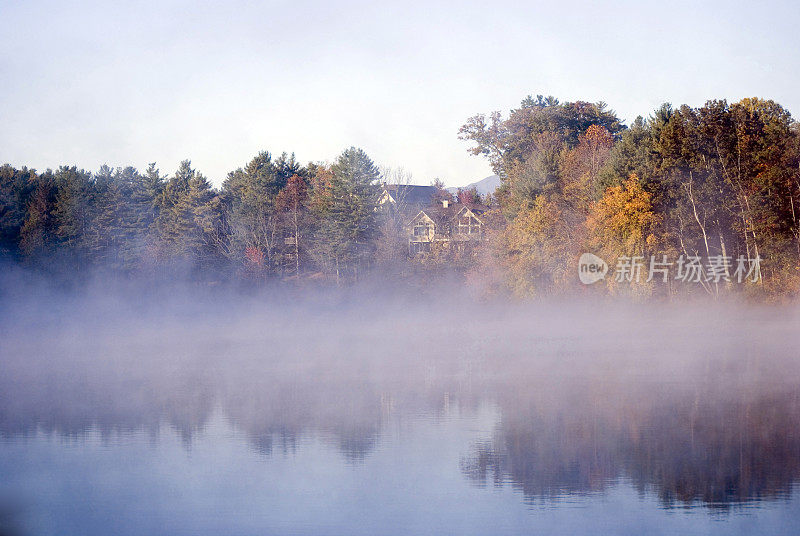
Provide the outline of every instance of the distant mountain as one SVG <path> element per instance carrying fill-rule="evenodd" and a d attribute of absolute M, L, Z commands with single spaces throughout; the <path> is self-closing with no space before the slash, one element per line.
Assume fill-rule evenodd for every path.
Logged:
<path fill-rule="evenodd" d="M 501 183 L 499 176 L 493 175 L 461 187 L 451 187 L 447 188 L 448 191 L 454 194 L 460 189 L 466 190 L 475 187 L 481 196 L 491 193 L 493 194 L 496 189 Z"/>

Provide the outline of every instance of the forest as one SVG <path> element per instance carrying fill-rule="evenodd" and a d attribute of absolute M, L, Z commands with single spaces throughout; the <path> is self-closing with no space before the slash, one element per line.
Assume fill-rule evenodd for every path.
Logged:
<path fill-rule="evenodd" d="M 457 201 L 485 208 L 486 238 L 478 247 L 456 248 L 410 256 L 404 216 L 375 209 L 381 183 L 397 177 L 379 168 L 361 148 L 347 148 L 332 162 L 299 163 L 293 155 L 261 152 L 247 164 L 230 172 L 218 189 L 186 160 L 172 174 L 165 174 L 153 163 L 143 170 L 105 165 L 93 173 L 69 164 L 43 171 L 6 164 L 0 167 L 0 254 L 4 263 L 57 280 L 75 281 L 97 274 L 122 278 L 162 279 L 179 278 L 201 285 L 235 281 L 247 285 L 347 285 L 371 279 L 418 286 L 432 286 L 445 277 L 483 295 L 529 297 L 600 295 L 665 298 L 732 295 L 777 300 L 791 299 L 800 289 L 800 131 L 789 111 L 773 101 L 749 97 L 735 103 L 714 99 L 699 107 L 665 105 L 627 125 L 604 102 L 564 102 L 540 95 L 526 97 L 516 109 L 469 117 L 458 133 L 472 154 L 487 159 L 502 182 L 496 193 L 482 199 L 473 192 L 460 192 Z M 645 275 L 654 258 L 673 268 L 668 277 L 615 277 L 614 259 L 640 259 Z M 578 259 L 587 251 L 609 262 L 610 274 L 595 285 L 584 285 L 577 278 Z M 759 273 L 736 278 L 737 259 L 758 260 Z M 701 267 L 693 279 L 676 277 L 688 261 Z M 433 180 L 443 198 L 451 196 L 437 178 Z"/>

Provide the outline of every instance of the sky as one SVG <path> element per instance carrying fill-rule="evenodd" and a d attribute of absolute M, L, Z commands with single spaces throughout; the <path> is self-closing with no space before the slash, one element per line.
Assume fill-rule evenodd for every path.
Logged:
<path fill-rule="evenodd" d="M 458 139 L 458 129 L 471 115 L 515 108 L 526 95 L 553 95 L 562 100 L 606 101 L 626 122 L 649 114 L 663 102 L 699 106 L 711 98 L 770 97 L 800 116 L 800 5 L 793 2 L 515 2 L 315 2 L 298 0 L 270 2 L 12 2 L 0 0 L 0 162 L 40 169 L 68 164 L 96 171 L 101 165 L 146 167 L 150 161 L 169 174 L 186 158 L 218 187 L 229 172 L 244 165 L 261 150 L 295 153 L 300 162 L 332 161 L 348 146 L 362 147 L 378 165 L 410 172 L 414 184 L 427 184 L 439 177 L 449 186 L 467 185 L 492 173 L 486 161 L 467 152 L 469 144 Z"/>

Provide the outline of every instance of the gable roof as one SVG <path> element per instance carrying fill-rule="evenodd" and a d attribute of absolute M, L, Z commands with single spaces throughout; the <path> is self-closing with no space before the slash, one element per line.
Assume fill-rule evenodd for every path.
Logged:
<path fill-rule="evenodd" d="M 411 185 L 385 184 L 382 189 L 388 193 L 397 205 L 404 206 L 424 206 L 431 203 L 438 191 L 435 186 Z"/>
<path fill-rule="evenodd" d="M 471 213 L 474 217 L 481 221 L 480 217 L 488 209 L 482 205 L 469 205 L 457 204 L 456 206 L 460 207 L 455 214 L 456 216 L 460 215 L 463 211 L 467 211 Z"/>

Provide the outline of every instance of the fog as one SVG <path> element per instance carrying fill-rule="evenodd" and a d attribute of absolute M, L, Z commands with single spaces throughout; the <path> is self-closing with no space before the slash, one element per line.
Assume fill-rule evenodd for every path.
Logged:
<path fill-rule="evenodd" d="M 758 307 L 729 303 L 627 304 L 604 301 L 525 304 L 479 301 L 444 290 L 433 295 L 402 296 L 365 289 L 359 292 L 282 295 L 184 287 L 149 293 L 98 286 L 73 293 L 51 289 L 18 294 L 6 284 L 0 347 L 0 434 L 9 437 L 47 432 L 75 438 L 94 430 L 104 435 L 144 430 L 157 436 L 165 425 L 178 431 L 188 447 L 217 407 L 232 425 L 245 432 L 256 448 L 268 454 L 275 443 L 292 445 L 305 434 L 321 434 L 349 460 L 363 459 L 378 444 L 390 415 L 438 414 L 455 405 L 467 411 L 489 402 L 500 414 L 493 442 L 472 446 L 462 463 L 464 473 L 479 483 L 510 478 L 532 496 L 594 489 L 611 477 L 636 475 L 641 486 L 668 486 L 670 478 L 691 478 L 685 475 L 669 475 L 669 455 L 680 456 L 682 470 L 706 475 L 710 453 L 731 448 L 748 457 L 723 478 L 751 479 L 736 488 L 738 501 L 766 490 L 788 489 L 800 469 L 798 309 Z M 682 481 L 690 489 L 659 489 L 662 496 L 718 502 L 726 498 L 695 483 Z M 625 467 L 625 461 L 642 456 L 644 466 Z M 658 462 L 658 475 L 648 464 Z"/>

